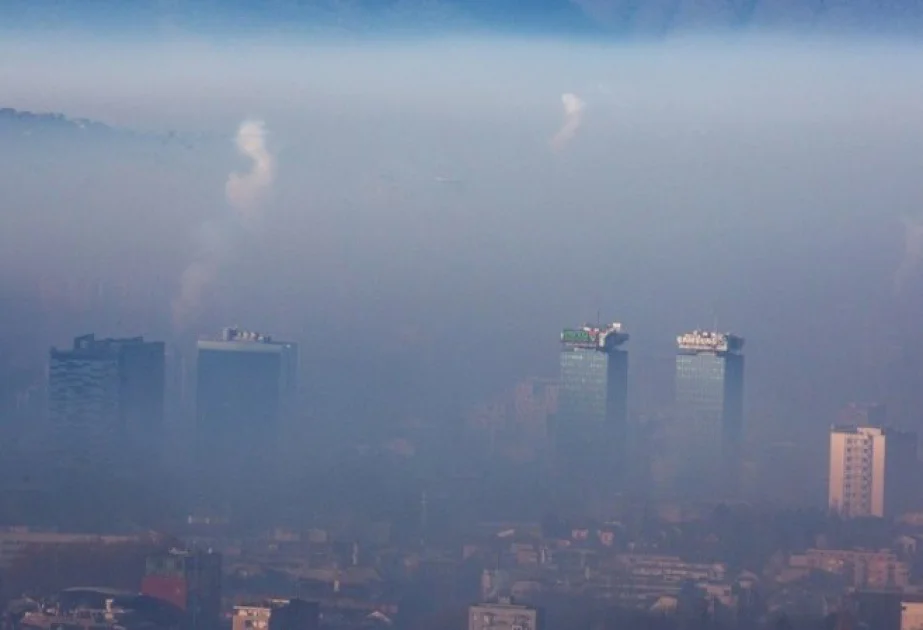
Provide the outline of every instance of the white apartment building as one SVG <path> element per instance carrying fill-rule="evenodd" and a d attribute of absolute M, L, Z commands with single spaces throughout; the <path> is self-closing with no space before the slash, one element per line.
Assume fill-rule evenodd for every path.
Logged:
<path fill-rule="evenodd" d="M 900 630 L 923 630 L 923 602 L 911 601 L 902 601 L 902 610 Z"/>
<path fill-rule="evenodd" d="M 907 507 L 904 501 L 905 493 L 902 489 L 911 484 L 916 460 L 916 436 L 881 427 L 857 426 L 836 426 L 831 428 L 830 437 L 829 483 L 828 502 L 830 510 L 846 518 L 863 517 L 882 517 L 899 513 Z"/>

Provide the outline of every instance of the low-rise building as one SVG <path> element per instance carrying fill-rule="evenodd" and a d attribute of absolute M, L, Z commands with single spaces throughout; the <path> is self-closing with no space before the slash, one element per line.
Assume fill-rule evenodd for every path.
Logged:
<path fill-rule="evenodd" d="M 806 574 L 812 571 L 822 571 L 842 576 L 855 588 L 870 589 L 903 588 L 910 584 L 910 569 L 907 563 L 903 562 L 891 550 L 878 550 L 810 549 L 803 554 L 795 554 L 790 557 L 789 566 L 793 569 L 799 569 Z"/>
<path fill-rule="evenodd" d="M 18 558 L 31 549 L 71 545 L 94 545 L 125 544 L 142 541 L 143 537 L 133 536 L 85 534 L 81 533 L 68 533 L 41 531 L 34 531 L 27 528 L 16 527 L 0 531 L 0 568 L 7 568 Z"/>
<path fill-rule="evenodd" d="M 258 603 L 235 606 L 232 622 L 232 630 L 318 630 L 320 621 L 319 604 L 297 599 L 273 599 Z"/>
<path fill-rule="evenodd" d="M 469 606 L 468 625 L 468 630 L 542 630 L 542 615 L 539 609 L 528 606 L 515 604 L 509 599 L 503 599 L 495 603 L 483 603 Z"/>

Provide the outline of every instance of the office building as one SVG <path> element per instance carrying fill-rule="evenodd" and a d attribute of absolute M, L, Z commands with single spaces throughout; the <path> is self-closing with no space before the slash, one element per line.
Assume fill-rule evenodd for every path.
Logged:
<path fill-rule="evenodd" d="M 739 477 L 744 415 L 744 375 L 743 338 L 732 334 L 702 331 L 678 335 L 675 365 L 675 409 L 669 450 L 674 468 L 673 487 L 682 495 L 700 498 L 724 498 L 737 492 L 731 483 Z"/>
<path fill-rule="evenodd" d="M 515 604 L 509 599 L 502 599 L 496 603 L 483 603 L 469 606 L 468 625 L 468 630 L 543 630 L 541 610 L 528 606 Z"/>
<path fill-rule="evenodd" d="M 221 616 L 221 601 L 222 555 L 209 551 L 174 550 L 150 556 L 146 561 L 145 574 L 142 580 L 141 589 L 142 594 L 169 602 L 183 611 L 186 619 L 186 627 L 195 630 L 215 630 L 220 626 Z"/>
<path fill-rule="evenodd" d="M 98 339 L 89 334 L 75 338 L 72 349 L 51 349 L 48 377 L 48 417 L 50 433 L 47 437 L 59 464 L 77 457 L 92 461 L 105 451 L 111 454 L 116 450 L 135 459 L 134 464 L 158 458 L 164 422 L 165 348 L 163 342 L 149 342 L 140 337 L 117 339 Z"/>
<path fill-rule="evenodd" d="M 198 345 L 196 404 L 196 447 L 198 460 L 204 468 L 229 481 L 242 477 L 253 478 L 255 473 L 269 472 L 273 463 L 279 459 L 278 451 L 284 430 L 284 423 L 291 415 L 297 383 L 298 359 L 297 346 L 292 343 L 275 341 L 267 335 L 227 327 L 218 340 L 199 340 Z"/>
<path fill-rule="evenodd" d="M 897 515 L 907 509 L 915 477 L 917 442 L 915 435 L 880 427 L 833 426 L 830 432 L 829 482 L 828 503 L 830 510 L 846 518 L 861 517 L 881 517 Z"/>
<path fill-rule="evenodd" d="M 628 352 L 621 347 L 630 337 L 619 322 L 604 327 L 588 325 L 578 328 L 566 329 L 561 333 L 560 372 L 557 412 L 554 417 L 554 434 L 556 452 L 563 472 L 577 475 L 584 481 L 593 477 L 601 487 L 610 487 L 624 469 L 628 435 Z"/>

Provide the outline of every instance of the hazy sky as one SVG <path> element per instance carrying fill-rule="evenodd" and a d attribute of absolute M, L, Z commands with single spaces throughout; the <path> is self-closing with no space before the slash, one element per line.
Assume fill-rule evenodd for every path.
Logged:
<path fill-rule="evenodd" d="M 170 308 L 182 271 L 195 259 L 217 224 L 225 251 L 191 335 L 231 323 L 274 331 L 303 342 L 305 367 L 334 392 L 402 414 L 470 402 L 530 374 L 554 374 L 558 329 L 603 315 L 629 326 L 634 364 L 660 373 L 678 331 L 717 324 L 746 336 L 751 417 L 762 423 L 827 425 L 829 410 L 849 400 L 887 397 L 886 368 L 897 352 L 897 334 L 912 335 L 921 314 L 918 275 L 896 296 L 893 278 L 905 250 L 902 217 L 923 206 L 923 48 L 888 40 L 739 35 L 604 45 L 556 39 L 457 36 L 400 43 L 251 39 L 231 42 L 186 35 L 136 42 L 85 36 L 30 36 L 0 38 L 0 81 L 0 107 L 60 112 L 137 130 L 212 134 L 187 148 L 152 138 L 105 144 L 89 136 L 60 142 L 19 134 L 0 145 L 0 263 L 5 278 L 96 277 L 148 287 L 158 314 L 138 321 L 139 332 L 171 337 Z M 258 224 L 240 229 L 224 194 L 228 174 L 251 165 L 232 143 L 238 124 L 248 119 L 263 120 L 275 174 L 258 206 Z M 564 93 L 582 100 L 579 124 L 568 141 L 554 148 L 552 139 L 565 122 Z M 117 333 L 129 333 L 136 315 L 119 313 Z M 360 375 L 373 381 L 367 392 L 355 385 Z"/>

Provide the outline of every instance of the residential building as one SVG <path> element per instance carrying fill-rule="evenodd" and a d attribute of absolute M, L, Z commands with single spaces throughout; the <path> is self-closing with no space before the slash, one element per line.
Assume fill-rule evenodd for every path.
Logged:
<path fill-rule="evenodd" d="M 805 575 L 813 571 L 821 571 L 843 576 L 851 586 L 857 589 L 890 589 L 906 587 L 910 582 L 910 566 L 902 561 L 890 550 L 809 549 L 803 554 L 793 554 L 789 560 L 789 567 L 799 570 Z"/>
<path fill-rule="evenodd" d="M 901 603 L 901 615 L 900 630 L 923 630 L 923 601 L 904 599 Z"/>
<path fill-rule="evenodd" d="M 846 518 L 861 517 L 881 517 L 898 515 L 909 507 L 908 493 L 912 491 L 917 446 L 916 435 L 886 428 L 866 426 L 833 426 L 830 432 L 828 504 L 830 510 Z"/>

